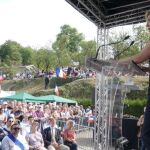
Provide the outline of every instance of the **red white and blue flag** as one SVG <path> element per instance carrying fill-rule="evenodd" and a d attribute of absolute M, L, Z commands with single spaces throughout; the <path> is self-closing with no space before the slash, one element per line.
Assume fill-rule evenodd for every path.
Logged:
<path fill-rule="evenodd" d="M 66 79 L 66 75 L 64 71 L 60 68 L 56 68 L 56 76 L 61 78 Z"/>
<path fill-rule="evenodd" d="M 60 93 L 59 94 L 59 90 L 57 85 L 55 85 L 55 93 L 58 97 Z"/>
<path fill-rule="evenodd" d="M 0 81 L 3 81 L 4 80 L 3 76 L 0 76 Z"/>

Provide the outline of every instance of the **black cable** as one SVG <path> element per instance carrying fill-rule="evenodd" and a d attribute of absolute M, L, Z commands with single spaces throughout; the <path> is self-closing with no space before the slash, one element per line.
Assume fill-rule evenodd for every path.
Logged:
<path fill-rule="evenodd" d="M 115 42 L 110 43 L 105 45 L 105 44 L 98 47 L 97 51 L 96 52 L 96 57 L 95 55 L 94 60 L 98 60 L 97 59 L 99 52 L 99 51 L 101 47 L 111 45 L 120 43 L 130 38 L 129 34 L 128 36 L 126 36 L 123 40 Z"/>

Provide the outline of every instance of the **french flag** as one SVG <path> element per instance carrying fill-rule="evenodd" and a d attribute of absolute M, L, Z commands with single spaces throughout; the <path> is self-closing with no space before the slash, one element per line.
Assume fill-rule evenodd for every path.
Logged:
<path fill-rule="evenodd" d="M 0 81 L 3 81 L 4 80 L 3 76 L 0 76 Z"/>
<path fill-rule="evenodd" d="M 60 68 L 56 68 L 56 76 L 61 78 L 66 79 L 66 76 L 65 72 L 62 72 L 64 71 Z"/>
<path fill-rule="evenodd" d="M 59 90 L 57 85 L 55 85 L 55 93 L 58 97 L 59 95 Z"/>

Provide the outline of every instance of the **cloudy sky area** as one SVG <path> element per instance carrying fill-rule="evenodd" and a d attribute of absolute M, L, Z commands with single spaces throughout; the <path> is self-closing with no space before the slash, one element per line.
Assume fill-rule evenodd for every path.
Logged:
<path fill-rule="evenodd" d="M 60 33 L 60 27 L 65 24 L 69 24 L 72 28 L 73 27 L 77 28 L 78 32 L 82 33 L 85 35 L 85 39 L 88 40 L 92 40 L 96 39 L 96 36 L 97 30 L 96 26 L 83 16 L 66 2 L 65 0 L 0 0 L 0 44 L 2 44 L 8 39 L 16 41 L 22 45 L 25 46 L 31 46 L 37 48 L 44 46 L 48 46 L 49 44 L 55 40 L 57 34 Z"/>

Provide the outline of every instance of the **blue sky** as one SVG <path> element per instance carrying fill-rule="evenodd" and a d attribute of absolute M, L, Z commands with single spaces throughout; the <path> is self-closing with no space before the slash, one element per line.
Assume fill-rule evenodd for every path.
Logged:
<path fill-rule="evenodd" d="M 86 41 L 87 40 L 92 40 L 96 39 L 96 37 L 97 29 L 95 25 L 83 16 L 76 10 L 69 5 L 65 0 L 0 0 L 0 35 L 0 44 L 2 44 L 8 39 L 17 41 L 19 43 L 24 46 L 31 46 L 37 48 L 50 45 L 55 39 L 57 34 L 60 32 L 60 26 L 65 25 L 63 24 L 68 24 L 72 27 L 73 27 L 77 28 L 78 32 L 84 33 Z"/>

